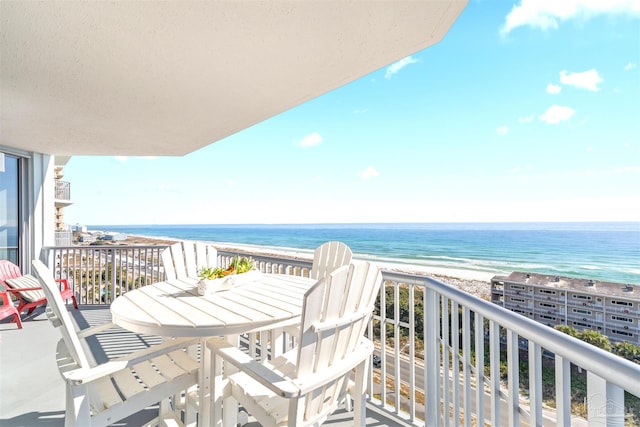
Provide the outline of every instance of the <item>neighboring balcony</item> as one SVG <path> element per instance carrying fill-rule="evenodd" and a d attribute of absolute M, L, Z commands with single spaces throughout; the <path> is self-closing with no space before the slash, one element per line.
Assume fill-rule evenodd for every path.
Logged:
<path fill-rule="evenodd" d="M 73 232 L 69 230 L 63 230 L 61 231 L 55 231 L 55 246 L 59 247 L 62 246 L 71 246 L 73 241 Z"/>
<path fill-rule="evenodd" d="M 383 270 L 384 283 L 367 334 L 377 345 L 369 370 L 368 393 L 368 411 L 374 419 L 368 420 L 368 425 L 390 425 L 389 419 L 398 425 L 419 426 L 525 425 L 540 426 L 608 426 L 637 425 L 640 408 L 640 365 L 629 361 L 427 276 Z M 164 279 L 164 272 L 160 260 L 161 246 L 70 246 L 45 248 L 45 258 L 56 277 L 68 279 L 86 310 L 94 306 L 103 309 L 119 295 L 132 289 Z M 253 258 L 258 269 L 265 272 L 308 276 L 312 259 L 299 259 L 242 253 Z M 264 336 L 246 336 L 250 350 L 270 340 Z M 225 267 L 236 253 L 218 251 L 218 264 Z"/>
<path fill-rule="evenodd" d="M 56 206 L 67 206 L 73 204 L 71 197 L 70 182 L 60 180 L 56 178 L 55 183 L 55 202 Z"/>

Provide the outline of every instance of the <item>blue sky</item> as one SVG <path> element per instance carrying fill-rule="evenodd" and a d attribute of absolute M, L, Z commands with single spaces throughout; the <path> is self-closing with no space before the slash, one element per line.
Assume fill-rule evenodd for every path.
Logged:
<path fill-rule="evenodd" d="M 639 0 L 471 1 L 442 42 L 327 94 L 184 157 L 72 157 L 65 169 L 65 180 L 71 182 L 73 205 L 65 209 L 65 221 L 70 224 L 179 224 L 385 222 L 620 221 L 640 221 L 640 4 Z"/>

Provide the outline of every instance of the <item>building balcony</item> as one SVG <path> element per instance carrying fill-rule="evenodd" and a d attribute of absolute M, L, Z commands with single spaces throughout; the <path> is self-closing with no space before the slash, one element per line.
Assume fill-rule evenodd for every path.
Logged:
<path fill-rule="evenodd" d="M 62 207 L 67 206 L 73 204 L 71 200 L 70 193 L 70 182 L 60 180 L 56 178 L 55 183 L 55 203 L 56 207 Z"/>
<path fill-rule="evenodd" d="M 56 231 L 55 232 L 55 246 L 71 246 L 73 241 L 73 232 L 69 230 L 58 230 Z"/>
<path fill-rule="evenodd" d="M 376 344 L 376 362 L 369 365 L 367 425 L 439 426 L 444 425 L 498 425 L 509 426 L 532 425 L 631 425 L 632 413 L 640 408 L 640 366 L 427 276 L 384 270 L 384 284 L 367 334 Z M 3 374 L 1 380 L 0 425 L 61 425 L 51 421 L 61 417 L 64 409 L 64 386 L 54 364 L 55 344 L 59 337 L 47 322 L 25 322 L 24 330 L 16 330 L 15 324 L 0 324 Z M 45 258 L 56 277 L 69 279 L 83 308 L 73 313 L 80 326 L 110 320 L 108 305 L 118 294 L 165 278 L 160 259 L 161 246 L 123 246 L 45 247 Z M 311 267 L 311 256 L 307 259 L 241 252 L 252 257 L 260 271 L 307 276 Z M 108 357 L 154 343 L 154 338 L 123 336 L 120 341 L 110 334 L 99 347 L 102 357 Z M 341 411 L 330 420 L 334 425 L 349 425 L 353 419 Z M 218 264 L 225 267 L 237 253 L 219 250 Z M 572 389 L 572 382 L 584 384 L 580 390 Z M 28 349 L 37 341 L 38 352 Z"/>

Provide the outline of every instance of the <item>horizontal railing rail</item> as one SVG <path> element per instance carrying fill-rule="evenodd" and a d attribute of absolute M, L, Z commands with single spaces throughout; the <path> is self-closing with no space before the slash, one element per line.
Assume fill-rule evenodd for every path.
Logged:
<path fill-rule="evenodd" d="M 623 425 L 627 417 L 632 417 L 631 400 L 640 398 L 640 366 L 449 285 L 424 275 L 383 270 L 384 283 L 368 333 L 376 343 L 376 361 L 371 364 L 368 388 L 370 403 L 393 415 L 406 424 L 418 426 L 521 425 L 573 425 L 579 422 L 575 414 L 576 409 L 588 420 L 589 425 Z M 58 277 L 69 278 L 84 303 L 111 302 L 116 295 L 165 278 L 159 255 L 165 246 L 115 246 L 45 248 L 46 258 Z M 218 265 L 227 266 L 235 255 L 251 256 L 257 268 L 264 273 L 290 274 L 308 276 L 313 254 L 295 257 L 262 254 L 249 251 L 221 249 L 218 253 Z M 583 394 L 572 395 L 571 381 L 586 383 Z M 264 335 L 251 340 L 250 347 L 267 339 Z"/>

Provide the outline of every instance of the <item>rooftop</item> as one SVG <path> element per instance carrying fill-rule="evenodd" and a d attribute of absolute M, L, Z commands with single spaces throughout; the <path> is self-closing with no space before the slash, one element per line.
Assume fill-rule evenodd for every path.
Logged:
<path fill-rule="evenodd" d="M 577 292 L 596 293 L 608 296 L 640 301 L 640 286 L 621 283 L 609 282 L 583 278 L 578 278 L 522 272 L 513 272 L 508 276 L 495 276 L 492 280 L 492 282 L 508 281 L 509 282 L 528 285 L 547 287 Z"/>

